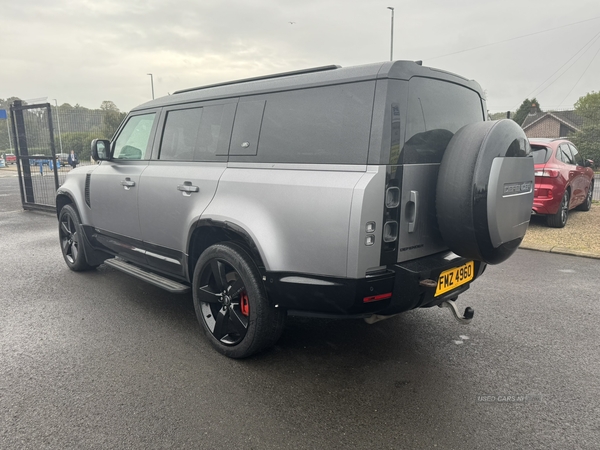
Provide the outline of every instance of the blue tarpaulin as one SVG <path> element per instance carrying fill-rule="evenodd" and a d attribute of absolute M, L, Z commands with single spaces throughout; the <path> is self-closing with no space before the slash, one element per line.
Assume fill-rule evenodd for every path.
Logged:
<path fill-rule="evenodd" d="M 0 109 L 0 119 L 7 119 L 7 111 L 3 109 Z"/>

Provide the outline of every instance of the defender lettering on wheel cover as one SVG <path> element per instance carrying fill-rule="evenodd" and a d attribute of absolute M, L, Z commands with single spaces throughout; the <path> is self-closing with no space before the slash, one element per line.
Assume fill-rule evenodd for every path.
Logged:
<path fill-rule="evenodd" d="M 520 128 L 511 121 L 485 122 L 486 105 L 481 87 L 475 82 L 410 61 L 398 61 L 348 68 L 329 66 L 189 89 L 140 105 L 129 113 L 112 140 L 92 141 L 92 155 L 100 164 L 71 169 L 56 198 L 61 246 L 67 265 L 74 271 L 105 264 L 173 293 L 192 293 L 197 319 L 212 347 L 230 358 L 245 358 L 277 343 L 287 315 L 361 318 L 373 322 L 414 308 L 447 305 L 462 324 L 474 317 L 470 307 L 462 317 L 453 302 L 484 272 L 487 263 L 500 263 L 514 252 L 525 232 L 531 209 L 533 170 L 528 145 Z"/>

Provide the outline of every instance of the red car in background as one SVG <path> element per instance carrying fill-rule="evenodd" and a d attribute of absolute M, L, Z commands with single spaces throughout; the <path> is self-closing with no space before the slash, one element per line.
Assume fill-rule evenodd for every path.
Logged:
<path fill-rule="evenodd" d="M 15 155 L 11 153 L 7 153 L 5 156 L 5 160 L 6 164 L 15 164 L 16 162 L 16 157 Z"/>
<path fill-rule="evenodd" d="M 567 222 L 569 210 L 576 208 L 587 212 L 591 209 L 594 184 L 593 161 L 583 159 L 581 155 L 570 141 L 563 139 L 538 139 L 530 138 L 535 170 L 535 186 L 533 208 L 533 214 L 546 215 L 548 227 L 563 228 Z"/>

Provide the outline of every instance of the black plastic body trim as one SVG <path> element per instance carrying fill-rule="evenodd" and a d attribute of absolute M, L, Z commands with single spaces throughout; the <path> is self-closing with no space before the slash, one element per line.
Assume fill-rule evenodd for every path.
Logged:
<path fill-rule="evenodd" d="M 294 315 L 321 317 L 337 317 L 348 316 L 365 317 L 371 314 L 391 315 L 417 308 L 435 306 L 448 299 L 453 299 L 469 288 L 471 282 L 483 273 L 486 264 L 475 260 L 475 275 L 472 281 L 435 298 L 436 288 L 420 285 L 423 280 L 436 280 L 443 271 L 466 264 L 470 259 L 459 257 L 450 252 L 443 252 L 399 264 L 389 265 L 385 274 L 361 279 L 337 278 L 279 272 L 267 272 L 265 284 L 268 294 L 275 305 L 289 310 Z M 365 303 L 363 298 L 392 292 L 392 298 Z M 298 282 L 285 281 L 298 279 Z"/>

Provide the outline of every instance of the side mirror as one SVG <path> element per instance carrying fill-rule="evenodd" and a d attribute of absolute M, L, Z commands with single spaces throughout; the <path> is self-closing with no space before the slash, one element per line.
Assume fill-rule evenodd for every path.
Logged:
<path fill-rule="evenodd" d="M 586 159 L 584 162 L 584 167 L 593 167 L 594 165 L 594 161 L 590 159 Z"/>
<path fill-rule="evenodd" d="M 91 144 L 91 151 L 92 157 L 95 161 L 110 160 L 110 140 L 94 139 Z"/>

